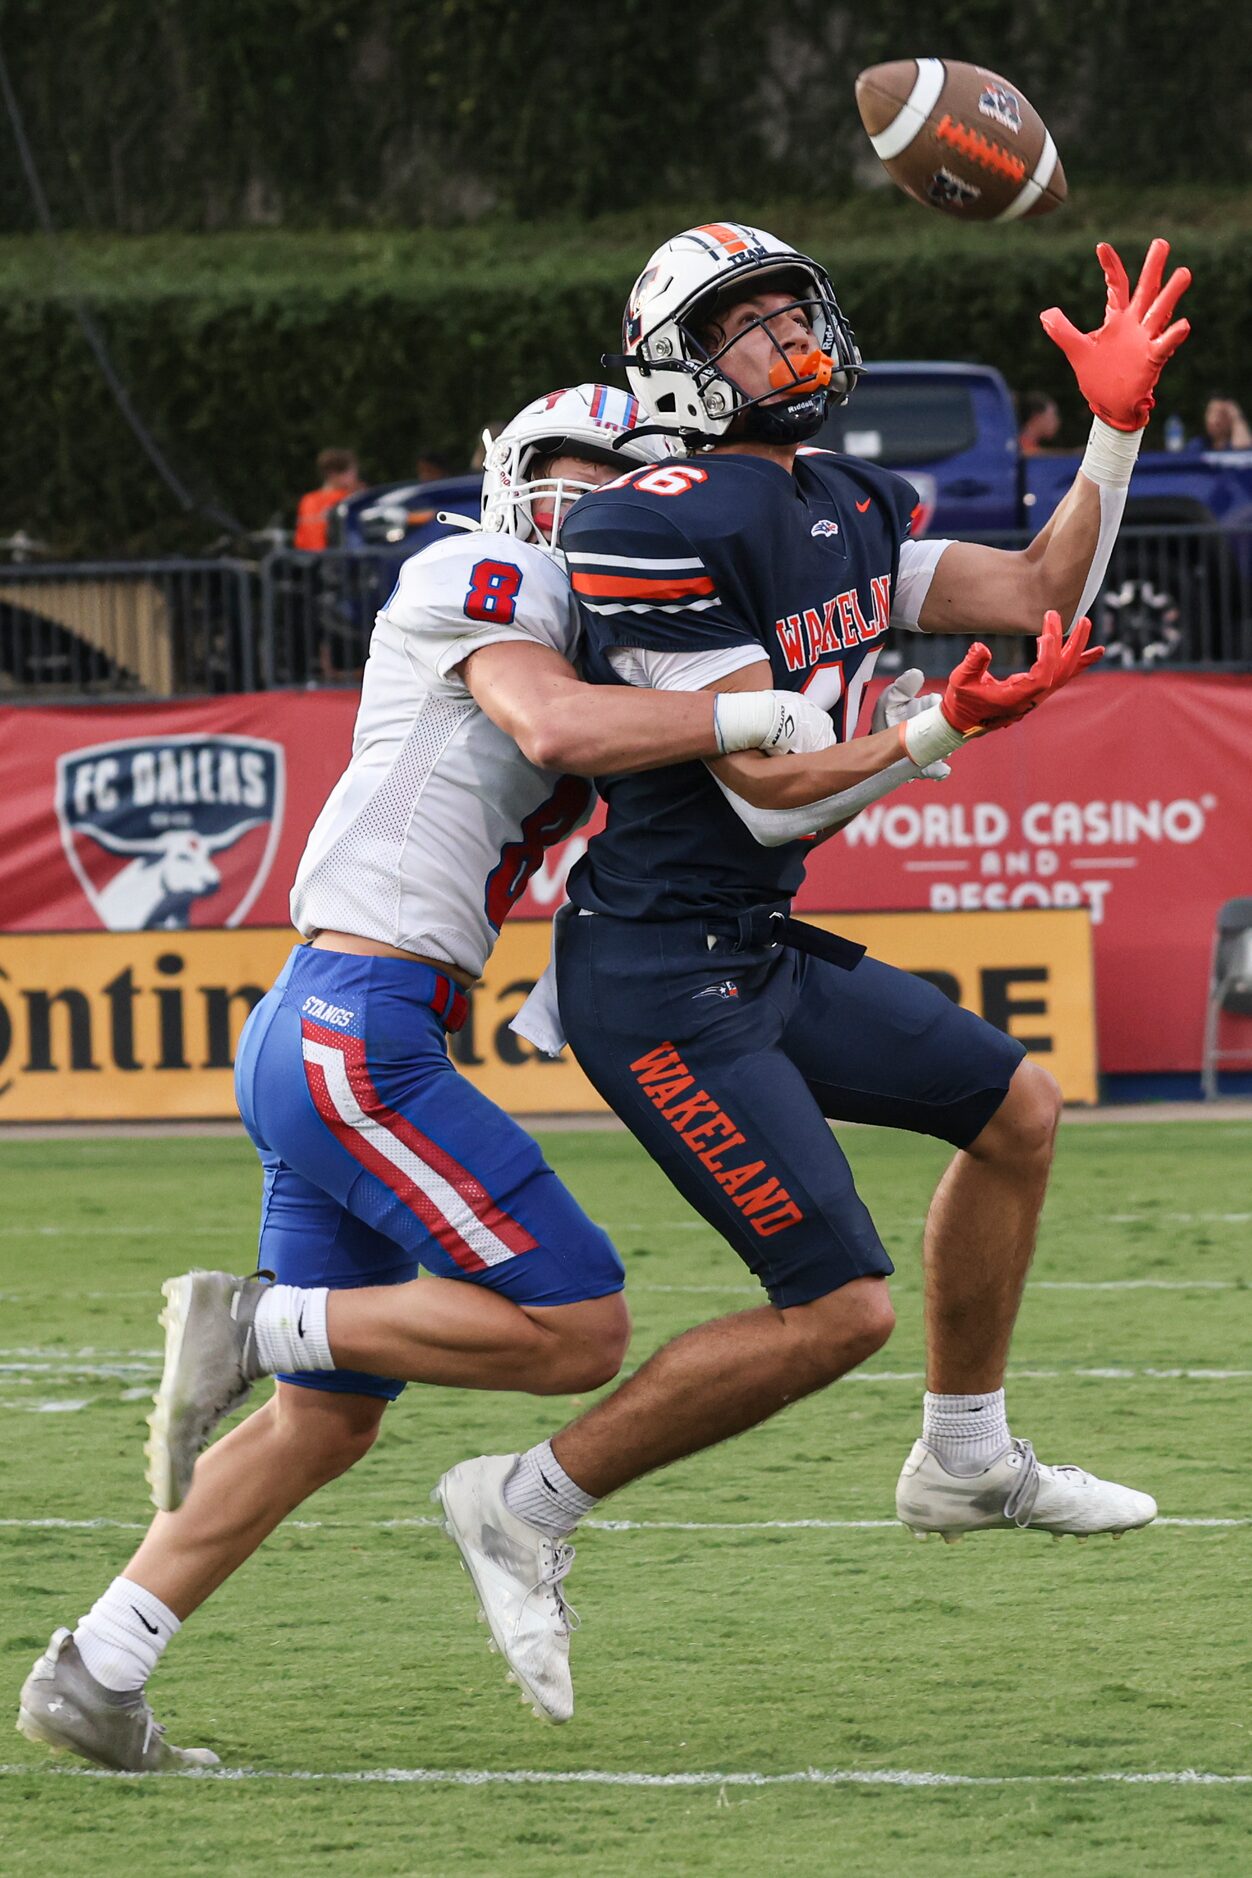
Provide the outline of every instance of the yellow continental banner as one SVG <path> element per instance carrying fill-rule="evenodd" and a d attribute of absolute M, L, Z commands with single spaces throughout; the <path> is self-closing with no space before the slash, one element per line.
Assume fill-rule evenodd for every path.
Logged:
<path fill-rule="evenodd" d="M 0 934 L 0 1122 L 230 1117 L 235 1113 L 232 1086 L 233 1053 L 246 1015 L 278 973 L 295 938 L 286 928 L 153 933 Z M 1068 1102 L 1093 1103 L 1097 1094 L 1090 924 L 1085 908 L 1014 912 L 814 915 L 812 922 L 864 943 L 874 956 L 932 979 L 949 995 L 1017 1038 L 1056 1075 Z M 506 928 L 471 1002 L 471 1019 L 450 1044 L 453 1061 L 488 1096 L 513 1113 L 580 1113 L 604 1108 L 568 1052 L 556 1063 L 540 1057 L 507 1027 L 550 955 L 547 922 L 519 922 Z"/>

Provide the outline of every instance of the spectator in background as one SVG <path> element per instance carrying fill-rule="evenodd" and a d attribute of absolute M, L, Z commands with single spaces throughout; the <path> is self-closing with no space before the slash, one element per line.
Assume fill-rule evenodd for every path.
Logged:
<path fill-rule="evenodd" d="M 448 456 L 436 450 L 419 447 L 414 464 L 414 475 L 419 482 L 442 481 L 456 473 Z"/>
<path fill-rule="evenodd" d="M 360 477 L 358 459 L 353 451 L 329 446 L 318 453 L 316 464 L 321 481 L 319 487 L 306 493 L 299 500 L 293 545 L 297 550 L 321 552 L 327 547 L 327 522 L 330 511 L 339 503 L 365 486 Z"/>
<path fill-rule="evenodd" d="M 1039 392 L 1031 392 L 1022 395 L 1019 401 L 1019 448 L 1023 454 L 1037 454 L 1045 452 L 1058 436 L 1060 428 L 1060 413 L 1056 403 L 1049 395 Z"/>
<path fill-rule="evenodd" d="M 504 427 L 504 421 L 492 420 L 486 423 L 473 453 L 470 465 L 471 471 L 480 471 L 484 469 L 487 445 L 499 436 Z"/>
<path fill-rule="evenodd" d="M 1213 451 L 1252 449 L 1252 429 L 1238 403 L 1221 393 L 1214 393 L 1208 400 L 1204 415 L 1204 439 L 1202 448 Z"/>

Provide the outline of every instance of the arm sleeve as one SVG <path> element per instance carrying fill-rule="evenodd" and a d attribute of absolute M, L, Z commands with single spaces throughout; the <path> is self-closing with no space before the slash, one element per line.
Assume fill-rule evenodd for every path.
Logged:
<path fill-rule="evenodd" d="M 906 538 L 900 543 L 899 566 L 892 594 L 891 626 L 920 632 L 919 617 L 939 561 L 951 542 L 943 539 L 915 542 Z"/>
<path fill-rule="evenodd" d="M 423 677 L 443 690 L 465 690 L 455 669 L 473 650 L 511 640 L 543 644 L 570 658 L 578 640 L 578 616 L 563 573 L 548 557 L 506 536 L 477 534 L 449 537 L 403 563 L 395 588 L 377 619 L 400 633 L 408 656 Z"/>
<path fill-rule="evenodd" d="M 762 648 L 755 621 L 743 617 L 718 585 L 713 555 L 702 551 L 680 526 L 626 489 L 582 498 L 562 527 L 562 543 L 588 640 L 601 649 L 618 646 L 663 652 L 701 652 L 746 645 Z"/>
<path fill-rule="evenodd" d="M 809 804 L 783 809 L 764 809 L 748 803 L 714 775 L 714 780 L 734 811 L 760 846 L 774 847 L 811 836 L 847 820 L 901 785 L 921 778 L 924 772 L 907 759 L 901 759 L 882 771 L 844 790 Z"/>

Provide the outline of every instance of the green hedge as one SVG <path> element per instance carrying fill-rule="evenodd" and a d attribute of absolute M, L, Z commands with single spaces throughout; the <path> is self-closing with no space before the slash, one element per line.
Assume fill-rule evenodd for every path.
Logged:
<path fill-rule="evenodd" d="M 599 375 L 599 352 L 615 346 L 624 294 L 657 233 L 633 226 L 536 231 L 522 244 L 505 231 L 480 230 L 447 240 L 396 237 L 116 243 L 70 249 L 70 279 L 49 283 L 47 254 L 34 243 L 0 243 L 0 335 L 8 394 L 0 468 L 0 534 L 22 526 L 65 552 L 103 554 L 201 548 L 215 531 L 204 519 L 181 515 L 124 424 L 74 321 L 67 293 L 73 284 L 90 307 L 140 411 L 199 498 L 216 498 L 252 528 L 287 510 L 312 479 L 312 457 L 327 442 L 356 446 L 371 481 L 409 475 L 418 443 L 467 461 L 478 428 L 551 386 Z M 1064 362 L 1037 326 L 1040 307 L 1058 302 L 1081 324 L 1097 323 L 1104 299 L 1089 232 L 957 231 L 907 210 L 880 239 L 785 215 L 771 212 L 782 230 L 826 261 L 867 356 L 987 360 L 1019 388 L 1044 387 L 1060 398 L 1071 442 L 1086 426 Z M 1180 412 L 1194 429 L 1210 388 L 1221 385 L 1252 406 L 1245 332 L 1252 295 L 1252 245 L 1234 225 L 1175 234 L 1176 250 L 1197 276 L 1187 304 L 1196 333 L 1169 369 L 1162 410 Z M 1133 265 L 1146 241 L 1110 225 Z"/>

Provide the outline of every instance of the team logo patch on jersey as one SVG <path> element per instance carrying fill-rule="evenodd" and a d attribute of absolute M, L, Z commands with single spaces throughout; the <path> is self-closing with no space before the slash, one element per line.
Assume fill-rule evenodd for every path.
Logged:
<path fill-rule="evenodd" d="M 838 536 L 840 531 L 838 522 L 827 519 L 822 519 L 815 523 L 810 530 L 811 537 L 823 537 Z"/>
<path fill-rule="evenodd" d="M 738 985 L 734 981 L 724 980 L 706 987 L 697 993 L 692 994 L 694 999 L 713 997 L 724 999 L 738 999 L 740 994 Z"/>
<path fill-rule="evenodd" d="M 225 735 L 178 735 L 165 738 L 134 738 L 85 747 L 58 758 L 56 807 L 63 848 L 86 898 L 103 927 L 118 931 L 188 928 L 192 924 L 231 927 L 241 924 L 270 872 L 281 829 L 284 803 L 284 752 L 281 744 L 249 737 Z"/>

